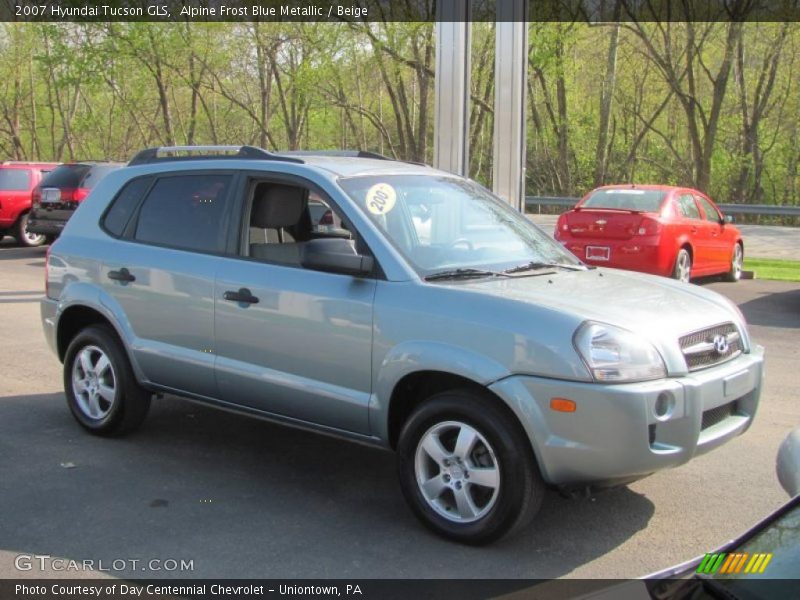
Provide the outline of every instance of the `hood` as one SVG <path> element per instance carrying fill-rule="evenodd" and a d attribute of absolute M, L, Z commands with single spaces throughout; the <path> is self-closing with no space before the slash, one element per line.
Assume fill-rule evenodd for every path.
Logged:
<path fill-rule="evenodd" d="M 670 371 L 686 369 L 677 341 L 682 335 L 726 322 L 735 322 L 743 336 L 745 349 L 749 350 L 749 342 L 743 317 L 736 306 L 722 295 L 693 284 L 687 284 L 656 276 L 610 269 L 593 269 L 582 271 L 545 270 L 534 276 L 467 281 L 449 284 L 472 292 L 495 296 L 502 299 L 566 314 L 577 322 L 589 320 L 610 324 L 628 330 L 649 340 L 662 352 Z"/>

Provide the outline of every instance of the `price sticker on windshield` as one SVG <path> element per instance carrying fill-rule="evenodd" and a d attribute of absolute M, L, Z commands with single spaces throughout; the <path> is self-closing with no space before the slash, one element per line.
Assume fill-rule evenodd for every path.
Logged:
<path fill-rule="evenodd" d="M 379 215 L 384 215 L 391 211 L 395 205 L 397 196 L 394 188 L 390 185 L 386 183 L 380 183 L 373 186 L 367 191 L 366 198 L 366 207 L 372 214 Z"/>

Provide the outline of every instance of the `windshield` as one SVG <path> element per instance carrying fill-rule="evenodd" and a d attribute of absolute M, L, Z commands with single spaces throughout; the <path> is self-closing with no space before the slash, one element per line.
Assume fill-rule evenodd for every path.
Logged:
<path fill-rule="evenodd" d="M 444 175 L 383 175 L 345 178 L 338 181 L 345 191 L 422 276 L 451 269 L 467 269 L 502 270 L 530 263 L 561 264 L 574 267 L 583 264 L 523 216 L 474 182 Z"/>
<path fill-rule="evenodd" d="M 579 207 L 584 208 L 601 208 L 647 212 L 658 212 L 667 192 L 656 190 L 624 189 L 601 189 L 593 192 Z"/>

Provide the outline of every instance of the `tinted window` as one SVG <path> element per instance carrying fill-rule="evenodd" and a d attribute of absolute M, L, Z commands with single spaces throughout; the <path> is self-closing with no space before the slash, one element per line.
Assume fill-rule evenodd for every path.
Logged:
<path fill-rule="evenodd" d="M 0 169 L 0 190 L 19 191 L 24 191 L 29 189 L 30 181 L 30 171 L 22 169 Z"/>
<path fill-rule="evenodd" d="M 602 208 L 651 212 L 658 212 L 666 192 L 654 190 L 626 189 L 604 189 L 595 191 L 581 206 L 587 208 Z"/>
<path fill-rule="evenodd" d="M 699 196 L 695 196 L 696 200 L 702 205 L 705 215 L 705 220 L 709 221 L 718 222 L 720 221 L 720 216 L 716 209 L 712 205 L 708 200 Z"/>
<path fill-rule="evenodd" d="M 109 173 L 122 167 L 118 165 L 93 165 L 81 183 L 80 187 L 91 189 Z"/>
<path fill-rule="evenodd" d="M 118 236 L 122 234 L 139 201 L 152 182 L 152 178 L 139 178 L 128 183 L 118 195 L 109 209 L 103 222 L 106 229 L 113 234 Z"/>
<path fill-rule="evenodd" d="M 80 180 L 87 174 L 90 169 L 90 165 L 76 164 L 64 165 L 58 167 L 46 176 L 41 183 L 41 187 L 73 188 L 72 189 L 80 187 Z"/>
<path fill-rule="evenodd" d="M 679 197 L 678 204 L 680 213 L 683 217 L 695 219 L 700 219 L 701 217 L 699 211 L 692 195 L 684 194 Z"/>
<path fill-rule="evenodd" d="M 193 175 L 162 178 L 156 182 L 140 209 L 135 237 L 139 241 L 193 250 L 219 252 L 224 249 L 226 229 L 226 205 L 231 179 L 230 175 Z"/>

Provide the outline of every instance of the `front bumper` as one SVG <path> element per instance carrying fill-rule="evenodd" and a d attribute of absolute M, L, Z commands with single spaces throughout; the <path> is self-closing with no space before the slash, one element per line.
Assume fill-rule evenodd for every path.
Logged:
<path fill-rule="evenodd" d="M 725 443 L 748 429 L 755 415 L 761 391 L 763 372 L 763 348 L 757 346 L 751 353 L 741 355 L 732 361 L 680 377 L 639 383 L 621 384 L 585 383 L 555 380 L 531 376 L 510 376 L 490 386 L 517 414 L 530 439 L 543 476 L 548 483 L 561 486 L 610 484 L 635 480 L 659 470 L 680 465 Z M 569 398 L 577 404 L 574 413 L 557 412 L 549 408 L 551 398 Z"/>

